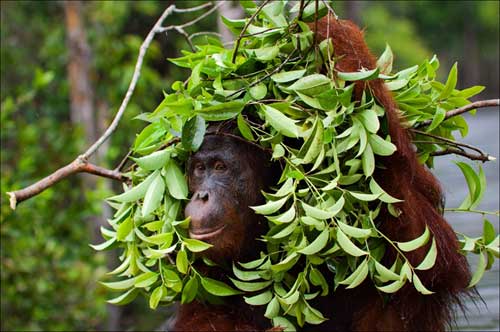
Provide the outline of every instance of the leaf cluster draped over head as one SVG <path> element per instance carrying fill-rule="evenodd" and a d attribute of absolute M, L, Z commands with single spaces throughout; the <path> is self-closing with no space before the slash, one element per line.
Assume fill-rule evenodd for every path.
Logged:
<path fill-rule="evenodd" d="M 191 69 L 191 75 L 185 82 L 173 82 L 172 90 L 154 111 L 137 117 L 149 123 L 137 137 L 133 146 L 134 164 L 129 173 L 132 185 L 121 194 L 108 198 L 109 203 L 117 210 L 110 222 L 111 229 L 101 229 L 106 242 L 93 247 L 99 250 L 115 247 L 122 248 L 121 264 L 109 274 L 118 276 L 121 280 L 103 283 L 109 288 L 123 292 L 110 303 L 123 304 L 133 300 L 140 291 L 149 295 L 151 307 L 178 300 L 184 303 L 197 299 L 211 301 L 215 297 L 244 294 L 246 303 L 266 306 L 265 315 L 276 324 L 290 326 L 286 317 L 292 317 L 299 325 L 322 323 L 326 317 L 310 305 L 312 299 L 334 292 L 340 284 L 352 289 L 369 278 L 382 293 L 393 293 L 409 282 L 423 295 L 433 291 L 422 283 L 415 271 L 432 269 L 437 253 L 435 239 L 427 227 L 419 237 L 407 242 L 393 242 L 379 230 L 377 217 L 382 208 L 397 216 L 399 212 L 394 204 L 400 201 L 383 190 L 373 177 L 380 156 L 389 156 L 397 150 L 388 135 L 385 112 L 372 95 L 370 89 L 365 90 L 360 101 L 353 101 L 353 81 L 381 78 L 394 94 L 408 125 L 415 127 L 429 119 L 432 123 L 414 140 L 421 162 L 432 167 L 433 153 L 448 145 L 443 141 L 433 141 L 426 133 L 452 140 L 456 129 L 465 136 L 468 126 L 461 116 L 445 119 L 446 111 L 468 104 L 468 99 L 481 91 L 482 87 L 456 90 L 456 64 L 452 69 L 445 85 L 434 80 L 439 64 L 437 57 L 416 66 L 392 74 L 392 53 L 389 46 L 377 62 L 379 68 L 348 73 L 336 71 L 331 40 L 315 43 L 313 33 L 306 23 L 327 13 L 325 2 L 310 1 L 305 8 L 287 6 L 281 1 L 266 2 L 260 7 L 246 0 L 242 4 L 251 18 L 236 20 L 223 18 L 224 23 L 239 37 L 233 48 L 225 48 L 217 38 L 205 36 L 194 43 L 195 51 L 183 51 L 183 56 L 169 60 L 177 66 Z M 188 194 L 184 166 L 188 156 L 200 147 L 208 124 L 216 121 L 236 121 L 241 137 L 272 151 L 272 158 L 283 163 L 282 175 L 274 188 L 265 193 L 266 203 L 252 208 L 268 220 L 269 230 L 263 238 L 268 247 L 256 261 L 233 264 L 232 286 L 202 275 L 193 264 L 210 245 L 188 237 L 189 220 L 181 216 Z M 498 242 L 489 226 L 485 226 L 487 237 L 473 239 L 465 238 L 464 250 L 479 252 L 483 262 L 474 284 L 498 251 Z M 484 192 L 485 182 L 481 167 L 478 174 L 468 164 L 458 163 L 467 178 L 471 193 L 462 206 L 465 210 L 476 206 Z M 429 249 L 423 260 L 413 267 L 406 254 L 427 244 Z M 388 245 L 398 253 L 396 258 L 388 267 L 380 262 Z M 214 263 L 203 259 L 208 266 Z"/>

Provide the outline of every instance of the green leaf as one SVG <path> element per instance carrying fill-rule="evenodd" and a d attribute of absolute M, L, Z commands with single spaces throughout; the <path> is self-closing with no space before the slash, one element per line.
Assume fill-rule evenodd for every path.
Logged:
<path fill-rule="evenodd" d="M 366 129 L 370 132 L 374 134 L 379 130 L 380 126 L 380 124 L 376 111 L 372 109 L 366 109 L 359 113 L 358 117 L 361 122 Z"/>
<path fill-rule="evenodd" d="M 267 87 L 265 84 L 261 83 L 258 84 L 254 86 L 249 89 L 250 96 L 255 100 L 260 100 L 264 98 L 266 96 L 267 92 Z"/>
<path fill-rule="evenodd" d="M 151 309 L 156 309 L 160 301 L 167 293 L 167 289 L 162 285 L 161 285 L 156 288 L 155 288 L 151 294 L 149 301 L 149 305 Z"/>
<path fill-rule="evenodd" d="M 364 239 L 370 236 L 372 231 L 371 229 L 365 229 L 356 227 L 349 225 L 346 224 L 340 221 L 336 221 L 341 230 L 347 235 L 356 238 Z"/>
<path fill-rule="evenodd" d="M 268 215 L 274 213 L 283 207 L 286 202 L 289 198 L 290 197 L 289 195 L 276 201 L 270 201 L 272 200 L 267 201 L 264 205 L 256 206 L 250 206 L 257 214 Z"/>
<path fill-rule="evenodd" d="M 380 195 L 379 200 L 386 203 L 395 203 L 402 202 L 402 200 L 395 198 L 384 191 L 378 184 L 373 177 L 370 181 L 369 186 L 370 189 L 373 194 Z"/>
<path fill-rule="evenodd" d="M 141 183 L 135 186 L 121 194 L 109 198 L 107 199 L 119 202 L 131 202 L 136 201 L 144 197 L 148 188 L 159 172 L 158 170 L 157 170 L 144 179 Z"/>
<path fill-rule="evenodd" d="M 461 97 L 467 99 L 476 95 L 482 92 L 485 88 L 484 86 L 475 86 L 462 90 L 456 94 L 457 97 Z"/>
<path fill-rule="evenodd" d="M 354 283 L 354 282 L 358 282 L 361 277 L 365 278 L 368 271 L 368 260 L 364 259 L 362 263 L 354 270 L 352 274 L 343 280 L 339 282 L 339 284 L 348 285 L 350 285 Z M 350 288 L 354 288 L 355 286 L 354 287 L 350 287 Z"/>
<path fill-rule="evenodd" d="M 273 45 L 275 46 L 264 47 L 256 49 L 246 49 L 247 53 L 251 54 L 253 53 L 258 60 L 261 61 L 265 62 L 270 61 L 277 57 L 279 53 L 279 48 L 277 45 Z"/>
<path fill-rule="evenodd" d="M 420 236 L 413 240 L 405 242 L 395 242 L 402 251 L 409 252 L 419 248 L 425 245 L 428 241 L 430 237 L 430 232 L 427 226 L 426 227 L 424 231 Z"/>
<path fill-rule="evenodd" d="M 316 95 L 326 90 L 330 87 L 331 83 L 331 79 L 324 75 L 320 74 L 312 74 L 301 78 L 290 86 L 288 88 L 289 90 L 296 91 L 303 93 L 307 95 Z"/>
<path fill-rule="evenodd" d="M 349 194 L 355 198 L 362 201 L 373 201 L 380 197 L 380 194 L 369 194 L 357 192 L 353 192 L 349 191 Z"/>
<path fill-rule="evenodd" d="M 178 252 L 176 258 L 176 266 L 178 271 L 184 274 L 186 274 L 188 269 L 189 263 L 188 264 L 187 252 L 183 250 L 182 250 Z"/>
<path fill-rule="evenodd" d="M 112 244 L 116 242 L 117 238 L 115 237 L 113 237 L 106 241 L 97 245 L 89 244 L 94 250 L 99 251 L 106 249 L 112 245 Z"/>
<path fill-rule="evenodd" d="M 422 261 L 415 269 L 420 270 L 427 270 L 433 267 L 435 263 L 437 256 L 437 247 L 435 238 L 433 238 L 431 247 L 426 255 L 426 256 Z"/>
<path fill-rule="evenodd" d="M 278 317 L 280 316 L 272 318 L 272 321 L 273 327 L 282 327 L 283 329 L 283 331 L 290 332 L 296 332 L 296 328 L 295 327 L 290 321 L 283 317 Z"/>
<path fill-rule="evenodd" d="M 241 280 L 245 281 L 249 281 L 256 280 L 261 278 L 259 272 L 257 271 L 245 271 L 238 269 L 234 263 L 233 261 L 232 268 L 233 272 L 236 277 Z"/>
<path fill-rule="evenodd" d="M 414 274 L 413 275 L 413 283 L 418 292 L 419 292 L 424 295 L 429 295 L 434 293 L 426 288 L 422 283 L 416 273 Z"/>
<path fill-rule="evenodd" d="M 238 115 L 241 112 L 245 105 L 242 101 L 231 101 L 229 102 L 222 103 L 212 106 L 206 107 L 196 111 L 203 118 L 208 121 L 221 121 L 231 119 Z"/>
<path fill-rule="evenodd" d="M 385 293 L 394 293 L 398 291 L 405 283 L 405 281 L 401 280 L 397 280 L 385 286 L 377 286 L 377 289 Z"/>
<path fill-rule="evenodd" d="M 298 137 L 298 131 L 294 120 L 292 120 L 276 109 L 268 105 L 263 105 L 261 109 L 264 113 L 266 120 L 272 127 L 285 136 L 290 137 L 294 137 L 294 138 Z"/>
<path fill-rule="evenodd" d="M 436 111 L 436 113 L 435 113 L 431 123 L 427 129 L 425 130 L 428 132 L 430 132 L 436 128 L 444 121 L 446 114 L 446 110 L 443 108 L 439 106 L 437 106 Z"/>
<path fill-rule="evenodd" d="M 295 218 L 296 212 L 295 207 L 296 206 L 292 205 L 289 210 L 288 210 L 282 214 L 277 216 L 267 216 L 266 218 L 270 220 L 275 223 L 279 224 L 284 223 L 288 223 L 294 220 Z"/>
<path fill-rule="evenodd" d="M 182 132 L 182 136 L 181 140 L 182 144 L 186 150 L 194 152 L 198 150 L 201 145 L 203 141 L 206 129 L 205 120 L 202 116 L 196 115 L 187 121 L 183 127 Z"/>
<path fill-rule="evenodd" d="M 468 286 L 470 289 L 470 287 L 474 287 L 481 279 L 485 271 L 487 262 L 486 260 L 485 253 L 482 251 L 479 252 L 479 257 L 476 269 L 472 277 Z"/>
<path fill-rule="evenodd" d="M 301 202 L 303 208 L 307 216 L 320 220 L 324 220 L 332 218 L 338 214 L 342 209 L 344 205 L 345 201 L 344 196 L 341 196 L 334 205 L 327 209 L 320 209 L 316 207 L 311 206 L 303 202 Z"/>
<path fill-rule="evenodd" d="M 134 286 L 137 288 L 143 288 L 148 287 L 155 283 L 158 278 L 159 274 L 155 272 L 146 272 L 136 277 Z"/>
<path fill-rule="evenodd" d="M 304 75 L 306 71 L 305 69 L 300 69 L 302 70 L 283 71 L 272 75 L 271 78 L 274 82 L 281 83 L 285 83 L 289 82 L 294 81 L 300 78 Z"/>
<path fill-rule="evenodd" d="M 455 62 L 450 71 L 448 76 L 447 81 L 443 89 L 440 94 L 437 98 L 437 100 L 442 100 L 448 98 L 456 87 L 457 79 L 457 63 Z"/>
<path fill-rule="evenodd" d="M 310 163 L 315 160 L 318 155 L 323 147 L 323 132 L 324 130 L 322 121 L 317 116 L 314 128 L 311 134 L 299 152 L 299 158 L 302 158 L 302 162 L 305 164 Z"/>
<path fill-rule="evenodd" d="M 208 249 L 212 247 L 214 245 L 212 245 L 196 239 L 184 239 L 183 242 L 186 247 L 192 252 L 201 252 Z"/>
<path fill-rule="evenodd" d="M 251 297 L 244 297 L 245 302 L 250 305 L 263 305 L 269 303 L 272 299 L 274 294 L 270 291 L 266 291 L 262 293 Z"/>
<path fill-rule="evenodd" d="M 296 229 L 298 225 L 297 221 L 294 221 L 277 233 L 272 235 L 271 238 L 276 239 L 280 239 L 285 237 L 293 233 L 295 229 Z"/>
<path fill-rule="evenodd" d="M 383 139 L 379 136 L 375 134 L 372 134 L 368 136 L 369 143 L 374 153 L 375 154 L 383 156 L 387 156 L 391 155 L 397 150 L 395 145 L 392 143 Z"/>
<path fill-rule="evenodd" d="M 364 151 L 361 156 L 363 172 L 366 177 L 368 177 L 372 175 L 375 169 L 375 160 L 373 151 L 370 145 L 367 145 Z"/>
<path fill-rule="evenodd" d="M 193 276 L 188 281 L 184 286 L 182 292 L 181 299 L 181 303 L 183 304 L 192 302 L 196 296 L 198 289 L 199 282 L 197 277 Z"/>
<path fill-rule="evenodd" d="M 276 296 L 274 296 L 272 300 L 268 303 L 264 316 L 267 318 L 271 319 L 275 317 L 279 314 L 280 306 L 279 302 Z"/>
<path fill-rule="evenodd" d="M 149 215 L 153 212 L 159 207 L 163 197 L 165 190 L 165 183 L 163 177 L 158 173 L 156 177 L 152 182 L 147 191 L 145 195 L 143 204 L 141 212 L 143 217 L 145 217 Z"/>
<path fill-rule="evenodd" d="M 310 279 L 312 284 L 316 286 L 320 286 L 322 287 L 322 291 L 321 296 L 325 296 L 328 295 L 328 284 L 322 273 L 317 269 L 313 268 L 311 268 L 309 276 L 309 280 Z"/>
<path fill-rule="evenodd" d="M 400 276 L 386 267 L 376 260 L 374 259 L 373 261 L 377 272 L 380 276 L 382 281 L 395 280 L 399 281 L 400 280 Z"/>
<path fill-rule="evenodd" d="M 250 141 L 254 141 L 255 139 L 249 126 L 241 113 L 239 113 L 237 117 L 237 122 L 238 128 L 242 136 L 246 139 Z"/>
<path fill-rule="evenodd" d="M 128 235 L 132 232 L 134 224 L 133 219 L 129 217 L 126 219 L 118 226 L 117 233 L 116 237 L 118 241 L 125 241 Z"/>
<path fill-rule="evenodd" d="M 469 192 L 467 196 L 462 203 L 459 208 L 462 209 L 472 209 L 473 204 L 477 203 L 481 189 L 480 190 L 481 184 L 479 177 L 475 172 L 471 166 L 463 162 L 455 162 L 462 172 L 466 180 L 468 186 Z"/>
<path fill-rule="evenodd" d="M 130 158 L 140 167 L 145 170 L 155 170 L 160 168 L 164 166 L 168 160 L 170 156 L 170 151 L 165 149 L 166 150 L 160 150 L 152 153 L 146 156 L 139 158 Z"/>
<path fill-rule="evenodd" d="M 223 282 L 206 277 L 202 277 L 201 279 L 201 283 L 204 289 L 211 294 L 218 296 L 229 296 L 241 294 L 241 292 L 234 289 L 224 283 Z"/>
<path fill-rule="evenodd" d="M 134 286 L 135 280 L 137 278 L 132 278 L 128 279 L 119 281 L 111 282 L 100 282 L 101 284 L 107 288 L 114 290 L 123 290 L 128 289 Z"/>
<path fill-rule="evenodd" d="M 378 78 L 379 72 L 379 68 L 374 68 L 376 69 L 368 70 L 364 70 L 356 72 L 337 72 L 337 77 L 345 81 L 371 80 Z"/>
<path fill-rule="evenodd" d="M 387 43 L 384 51 L 378 60 L 376 64 L 382 74 L 390 75 L 391 71 L 392 71 L 393 61 L 393 53 L 389 45 Z"/>
<path fill-rule="evenodd" d="M 495 230 L 493 225 L 486 219 L 484 219 L 483 224 L 483 233 L 482 237 L 484 241 L 484 244 L 487 245 L 491 243 L 495 240 Z"/>
<path fill-rule="evenodd" d="M 369 253 L 357 247 L 343 232 L 339 227 L 337 230 L 337 241 L 339 245 L 344 251 L 350 255 L 358 257 L 361 256 L 366 255 Z"/>
<path fill-rule="evenodd" d="M 325 228 L 318 236 L 314 241 L 304 248 L 298 251 L 300 253 L 306 255 L 312 255 L 318 252 L 323 249 L 326 245 L 328 241 L 329 237 L 329 229 Z"/>
<path fill-rule="evenodd" d="M 165 168 L 165 178 L 168 190 L 171 196 L 177 199 L 186 199 L 188 194 L 187 182 L 183 173 L 177 164 L 170 159 Z"/>
<path fill-rule="evenodd" d="M 125 293 L 115 298 L 106 301 L 108 302 L 108 303 L 116 305 L 124 305 L 129 303 L 135 299 L 138 293 L 138 289 L 134 288 L 132 289 L 131 289 Z"/>
<path fill-rule="evenodd" d="M 248 292 L 253 292 L 261 290 L 267 287 L 273 283 L 273 280 L 266 281 L 246 282 L 241 281 L 231 278 L 230 278 L 234 285 L 239 289 Z"/>
<path fill-rule="evenodd" d="M 260 258 L 249 262 L 243 263 L 239 262 L 238 264 L 244 268 L 248 269 L 252 269 L 256 268 L 264 263 L 264 262 L 267 258 L 267 256 L 264 256 Z M 244 280 L 243 278 L 242 280 Z"/>

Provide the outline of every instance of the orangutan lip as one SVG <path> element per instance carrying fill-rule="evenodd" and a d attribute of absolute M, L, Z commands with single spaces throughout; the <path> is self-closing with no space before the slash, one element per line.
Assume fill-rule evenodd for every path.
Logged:
<path fill-rule="evenodd" d="M 195 233 L 191 231 L 189 231 L 189 233 L 190 237 L 194 239 L 201 240 L 213 237 L 217 235 L 222 232 L 226 225 L 223 225 L 213 230 L 200 230 L 203 232 L 199 233 Z"/>

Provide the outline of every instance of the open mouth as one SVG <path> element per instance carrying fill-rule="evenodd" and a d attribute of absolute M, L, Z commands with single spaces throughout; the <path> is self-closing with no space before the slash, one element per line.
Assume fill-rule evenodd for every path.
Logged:
<path fill-rule="evenodd" d="M 190 230 L 189 233 L 190 237 L 194 239 L 201 240 L 202 240 L 214 237 L 221 233 L 226 226 L 227 225 L 222 225 L 214 229 L 212 229 L 204 230 L 206 229 L 196 230 L 196 232 Z"/>

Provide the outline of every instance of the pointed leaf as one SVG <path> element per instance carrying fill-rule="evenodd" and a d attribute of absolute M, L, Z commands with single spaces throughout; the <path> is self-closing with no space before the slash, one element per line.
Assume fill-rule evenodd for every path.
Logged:
<path fill-rule="evenodd" d="M 407 252 L 412 251 L 421 247 L 425 245 L 429 239 L 430 237 L 430 232 L 427 226 L 426 227 L 422 235 L 413 240 L 405 242 L 396 242 L 399 248 L 404 251 Z"/>

